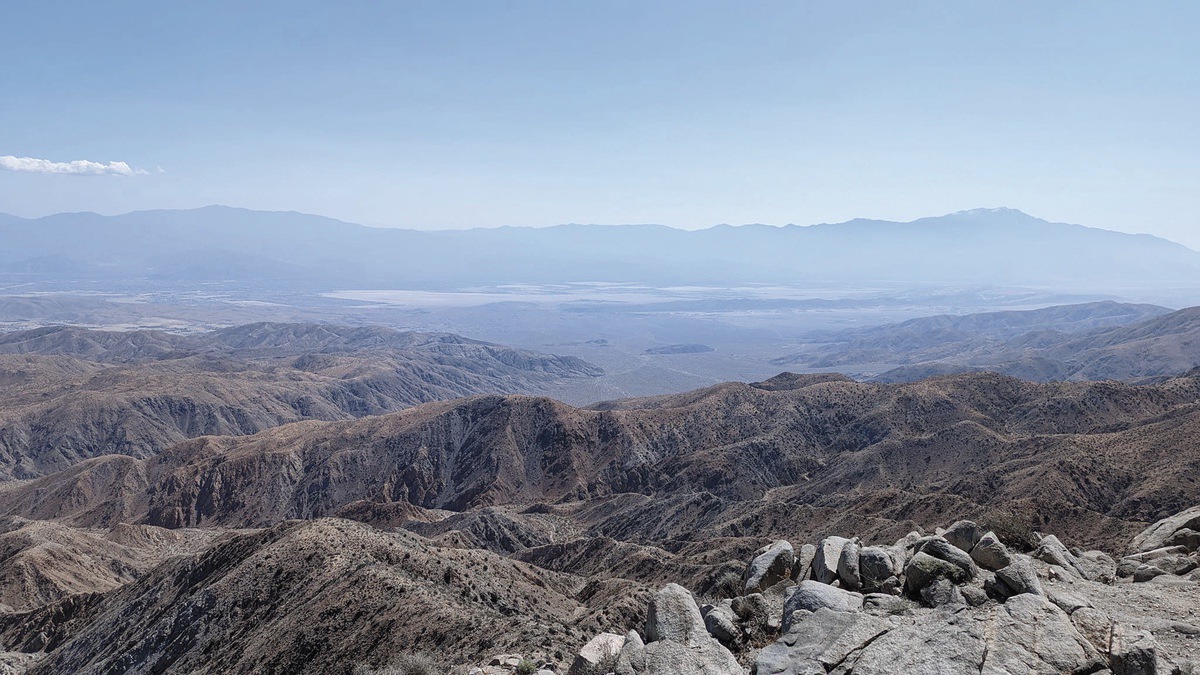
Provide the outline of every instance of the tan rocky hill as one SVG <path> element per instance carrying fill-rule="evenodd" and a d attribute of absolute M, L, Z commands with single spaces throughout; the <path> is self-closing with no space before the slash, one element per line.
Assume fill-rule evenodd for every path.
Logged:
<path fill-rule="evenodd" d="M 334 518 L 285 523 L 261 531 L 225 538 L 199 553 L 171 559 L 134 582 L 106 592 L 73 596 L 36 610 L 0 615 L 0 638 L 10 651 L 33 656 L 28 673 L 349 673 L 357 666 L 380 666 L 413 651 L 435 651 L 449 662 L 466 663 L 497 651 L 541 649 L 549 660 L 570 661 L 565 649 L 579 644 L 603 626 L 636 622 L 649 590 L 630 582 L 606 585 L 512 561 L 486 551 L 438 547 L 415 534 L 386 532 L 358 523 Z"/>
<path fill-rule="evenodd" d="M 375 327 L 355 328 L 309 324 L 255 324 L 190 337 L 150 331 L 117 332 L 56 328 L 0 335 L 0 477 L 30 478 L 54 472 L 91 457 L 113 454 L 144 458 L 185 439 L 205 435 L 242 435 L 305 419 L 334 420 L 380 414 L 426 402 L 481 393 L 531 392 L 566 378 L 591 377 L 599 370 L 575 358 L 536 354 L 442 334 L 405 333 Z"/>
<path fill-rule="evenodd" d="M 837 368 L 874 381 L 901 382 L 960 372 L 990 371 L 1037 381 L 1166 378 L 1200 366 L 1200 308 L 1193 307 L 1171 312 L 1158 306 L 1099 302 L 1030 310 L 919 318 L 900 323 L 814 335 L 806 349 L 773 361 L 781 365 L 802 365 L 809 368 Z"/>
<path fill-rule="evenodd" d="M 803 664 L 826 656 L 795 652 L 794 626 L 850 643 L 859 624 L 877 627 L 900 654 L 910 642 L 945 634 L 971 652 L 972 673 L 1001 653 L 989 638 L 1026 619 L 1090 639 L 1051 595 L 1015 601 L 980 581 L 981 596 L 952 574 L 943 596 L 981 601 L 968 610 L 978 632 L 943 625 L 947 609 L 922 595 L 925 583 L 908 588 L 908 562 L 941 549 L 917 550 L 949 513 L 976 521 L 1016 555 L 1029 556 L 1045 587 L 1057 585 L 1053 566 L 1079 574 L 1068 589 L 1114 621 L 1149 626 L 1164 653 L 1177 662 L 1187 639 L 1162 632 L 1199 623 L 1182 613 L 1195 592 L 1188 567 L 1194 555 L 1199 468 L 1194 439 L 1200 431 L 1200 377 L 1186 376 L 1150 384 L 1099 382 L 1037 384 L 992 374 L 959 375 L 906 384 L 859 383 L 839 376 L 784 374 L 760 384 L 729 383 L 694 392 L 578 408 L 540 397 L 491 395 L 428 403 L 385 415 L 285 424 L 250 435 L 205 436 L 181 441 L 152 456 L 99 455 L 32 479 L 0 482 L 0 603 L 0 664 L 17 672 L 350 672 L 357 666 L 380 668 L 425 651 L 446 667 L 499 662 L 491 672 L 511 674 L 515 652 L 563 671 L 590 637 L 606 631 L 643 647 L 640 674 L 652 663 L 718 663 L 719 672 L 745 672 L 775 640 L 779 657 Z M 879 588 L 906 595 L 910 604 L 844 618 L 789 621 L 781 594 L 766 609 L 743 597 L 764 544 L 832 541 L 857 536 L 856 545 L 907 551 L 903 572 Z M 109 364 L 59 355 L 9 356 L 55 366 L 39 387 L 63 377 L 97 377 L 152 362 Z M 823 574 L 804 577 L 840 592 L 865 594 L 831 557 Z M 1106 550 L 1113 559 L 1114 585 L 1092 573 L 1105 558 L 1054 546 L 1048 531 L 1075 545 Z M 663 616 L 682 611 L 684 619 L 649 630 L 653 588 L 682 583 L 663 600 Z M 1072 671 L 1102 665 L 1113 649 L 1076 642 Z M 724 602 L 737 638 L 718 637 L 706 619 Z M 152 361 L 163 368 L 203 357 L 194 355 Z"/>
<path fill-rule="evenodd" d="M 204 526 L 260 527 L 288 519 L 344 514 L 393 525 L 395 507 L 462 510 L 493 505 L 550 503 L 586 533 L 645 543 L 715 536 L 769 536 L 824 512 L 860 532 L 891 532 L 936 524 L 944 512 L 1060 532 L 1090 546 L 1125 541 L 1148 522 L 1189 505 L 1200 481 L 1192 441 L 1199 427 L 1200 379 L 1189 377 L 1140 386 L 1111 383 L 1029 383 L 987 373 L 892 385 L 786 376 L 759 385 L 729 384 L 677 396 L 618 402 L 583 410 L 542 398 L 488 396 L 428 404 L 393 414 L 341 422 L 303 422 L 244 437 L 206 437 L 184 442 L 148 460 L 102 457 L 34 481 L 0 486 L 0 504 L 10 514 L 90 525 L 125 519 L 167 527 Z M 598 511 L 588 505 L 630 494 Z"/>

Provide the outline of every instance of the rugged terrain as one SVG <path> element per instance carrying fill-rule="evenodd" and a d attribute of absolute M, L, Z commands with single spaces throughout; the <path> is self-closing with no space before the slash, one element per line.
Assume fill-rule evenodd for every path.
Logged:
<path fill-rule="evenodd" d="M 860 675 L 905 672 L 998 675 L 1012 673 L 1191 673 L 1200 667 L 1200 570 L 1200 510 L 1198 506 L 1154 524 L 1134 541 L 1139 551 L 1118 561 L 1103 552 L 1068 548 L 1055 535 L 1036 535 L 1036 546 L 1026 552 L 1010 548 L 996 533 L 964 519 L 928 535 L 914 530 L 892 544 L 833 536 L 798 547 L 779 539 L 756 551 L 725 597 L 700 605 L 684 587 L 667 583 L 650 601 L 643 626 L 624 634 L 601 633 L 581 649 L 568 674 L 665 675 L 682 672 L 710 675 L 743 675 L 746 663 L 754 675 Z"/>
<path fill-rule="evenodd" d="M 1190 374 L 1148 382 L 1030 382 L 991 373 L 970 373 L 895 384 L 857 382 L 843 376 L 783 374 L 757 383 L 728 383 L 683 394 L 613 401 L 580 408 L 539 396 L 491 394 L 429 402 L 392 412 L 330 406 L 329 420 L 270 417 L 266 427 L 213 436 L 170 418 L 179 438 L 126 454 L 81 453 L 43 464 L 26 479 L 0 481 L 0 603 L 0 661 L 16 672 L 341 672 L 386 666 L 407 655 L 427 652 L 449 666 L 512 661 L 514 653 L 564 669 L 594 634 L 645 629 L 657 589 L 676 582 L 711 606 L 745 595 L 748 565 L 771 541 L 822 542 L 838 535 L 918 553 L 896 541 L 946 524 L 947 514 L 976 521 L 1012 549 L 1045 565 L 1046 534 L 1119 558 L 1168 541 L 1186 524 L 1146 527 L 1200 502 L 1200 458 L 1193 443 L 1200 429 L 1200 376 Z M 421 355 L 450 391 L 465 380 L 435 369 L 492 354 L 466 384 L 523 382 L 588 373 L 587 365 L 453 339 L 319 327 L 257 326 L 213 336 L 36 331 L 3 340 L 14 366 L 4 389 L 13 409 L 88 393 L 140 401 L 145 391 L 187 392 L 200 363 L 236 363 L 205 381 L 212 401 L 241 400 L 222 387 L 259 385 L 239 406 L 287 406 L 292 390 L 331 403 L 338 373 L 412 373 L 397 366 L 407 349 Z M 1179 555 L 1121 569 L 1139 583 L 1073 579 L 1092 605 L 1115 620 L 1196 624 L 1177 613 L 1169 592 L 1194 597 Z M 1055 602 L 989 597 L 980 630 L 1021 606 L 1062 626 Z M 875 617 L 903 635 L 917 635 L 946 610 L 905 605 L 902 613 Z M 747 669 L 788 627 L 750 631 L 745 644 L 726 646 Z M 419 402 L 396 395 L 374 399 L 380 408 Z M 1180 641 L 1160 635 L 1163 653 L 1175 659 Z M 707 632 L 702 657 L 724 658 Z M 136 429 L 126 401 L 121 429 Z M 76 429 L 80 419 L 47 415 Z M 1179 578 L 1180 591 L 1154 576 Z M 917 590 L 909 602 L 933 604 Z"/>
<path fill-rule="evenodd" d="M 1173 312 L 1157 306 L 1099 302 L 1031 310 L 930 317 L 863 329 L 817 334 L 805 350 L 773 361 L 778 364 L 816 368 L 839 368 L 866 375 L 876 382 L 900 382 L 959 372 L 992 371 L 1036 381 L 1073 380 L 1135 380 L 1176 375 L 1200 365 L 1194 346 L 1200 338 L 1200 308 L 1189 308 Z"/>
<path fill-rule="evenodd" d="M 205 435 L 251 434 L 285 423 L 309 419 L 334 420 L 384 413 L 430 401 L 476 394 L 538 390 L 563 379 L 596 377 L 602 371 L 576 358 L 537 354 L 445 334 L 406 333 L 377 327 L 356 328 L 310 324 L 256 324 L 185 336 L 155 331 L 106 331 L 54 328 L 0 334 L 0 476 L 28 478 L 51 473 L 88 458 L 115 453 L 143 459 L 187 438 Z"/>
<path fill-rule="evenodd" d="M 773 536 L 822 512 L 857 521 L 853 530 L 897 531 L 934 523 L 948 510 L 970 517 L 1011 518 L 1026 525 L 1062 533 L 1085 545 L 1125 541 L 1148 522 L 1189 505 L 1198 489 L 1200 460 L 1190 448 L 1200 424 L 1200 377 L 1183 377 L 1145 386 L 1114 383 L 1033 383 L 991 374 L 969 374 L 894 385 L 860 383 L 837 377 L 784 375 L 758 384 L 732 383 L 682 395 L 608 403 L 583 409 L 532 396 L 482 396 L 430 404 L 353 421 L 292 423 L 251 436 L 210 436 L 183 442 L 147 459 L 103 455 L 42 478 L 0 485 L 0 505 L 10 514 L 93 526 L 123 519 L 174 528 L 201 525 L 261 527 L 286 519 L 352 514 L 369 522 L 393 523 L 392 511 L 418 508 L 462 510 L 495 505 L 548 503 L 597 534 L 641 542 L 717 536 Z M 603 518 L 588 506 L 603 503 Z"/>

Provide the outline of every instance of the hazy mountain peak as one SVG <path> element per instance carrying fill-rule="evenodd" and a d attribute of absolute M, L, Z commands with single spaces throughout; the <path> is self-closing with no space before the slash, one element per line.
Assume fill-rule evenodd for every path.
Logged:
<path fill-rule="evenodd" d="M 1040 220 L 1042 219 L 1034 217 L 1019 210 L 1007 207 L 997 207 L 993 208 L 977 208 L 957 211 L 947 215 L 952 216 L 960 216 L 1001 215 L 1011 217 L 1019 217 Z"/>

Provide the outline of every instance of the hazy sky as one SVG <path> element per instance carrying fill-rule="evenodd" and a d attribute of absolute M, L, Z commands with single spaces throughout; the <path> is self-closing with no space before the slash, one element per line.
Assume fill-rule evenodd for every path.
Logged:
<path fill-rule="evenodd" d="M 1200 2 L 1058 2 L 562 2 L 66 2 L 10 0 L 0 6 L 0 211 L 30 216 L 68 210 L 121 211 L 220 204 L 318 213 L 373 225 L 428 227 L 647 222 L 694 228 L 722 222 L 814 223 L 862 216 L 904 220 L 975 207 L 1011 206 L 1048 219 L 1161 235 L 1200 247 Z"/>

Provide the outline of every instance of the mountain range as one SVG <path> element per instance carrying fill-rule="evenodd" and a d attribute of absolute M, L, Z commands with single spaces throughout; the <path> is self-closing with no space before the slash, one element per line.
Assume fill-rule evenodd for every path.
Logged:
<path fill-rule="evenodd" d="M 185 211 L 142 211 L 112 217 L 88 213 L 59 214 L 36 219 L 0 218 L 0 272 L 38 280 L 152 281 L 159 284 L 225 281 L 310 288 L 455 288 L 464 286 L 583 281 L 655 284 L 902 283 L 966 283 L 1100 290 L 1200 283 L 1200 253 L 1163 239 L 1045 221 L 1011 209 L 978 209 L 904 223 L 869 220 L 807 226 L 718 226 L 693 232 L 652 225 L 605 226 L 597 225 L 433 231 L 370 228 L 321 217 L 288 212 L 258 212 L 219 206 Z"/>
<path fill-rule="evenodd" d="M 542 386 L 601 374 L 585 361 L 512 349 L 442 333 L 415 333 L 370 326 L 260 323 L 190 334 L 55 327 L 0 334 L 0 458 L 0 666 L 16 672 L 356 672 L 425 650 L 460 665 L 515 651 L 564 665 L 593 634 L 639 627 L 655 588 L 678 581 L 703 598 L 733 597 L 756 550 L 775 540 L 813 541 L 850 532 L 867 542 L 892 542 L 946 522 L 947 514 L 973 519 L 1018 551 L 1033 551 L 1051 531 L 1074 543 L 1122 554 L 1145 525 L 1193 506 L 1200 491 L 1200 464 L 1191 448 L 1200 428 L 1200 375 L 1190 371 L 1140 381 L 1031 382 L 995 373 L 971 372 L 902 383 L 860 382 L 835 373 L 783 374 L 755 383 L 730 382 L 689 392 L 572 406 L 534 393 Z M 953 350 L 962 342 L 1006 344 L 1057 324 L 1082 356 L 1094 348 L 1166 369 L 1184 356 L 1196 311 L 1097 302 L 1028 312 L 952 317 L 853 333 L 862 348 Z M 1145 592 L 1129 616 L 1161 600 Z"/>
<path fill-rule="evenodd" d="M 57 327 L 0 334 L 0 477 L 29 478 L 64 468 L 86 458 L 113 453 L 146 458 L 183 439 L 212 434 L 250 434 L 293 421 L 311 419 L 334 420 L 383 413 L 430 401 L 476 394 L 535 391 L 565 379 L 597 377 L 603 371 L 577 358 L 538 354 L 445 334 L 403 332 L 379 327 L 351 327 L 315 324 L 253 324 L 199 334 L 183 335 L 154 331 L 104 331 Z"/>
<path fill-rule="evenodd" d="M 517 650 L 563 664 L 592 634 L 639 626 L 653 588 L 669 581 L 685 583 L 702 597 L 728 594 L 761 544 L 786 536 L 811 542 L 838 532 L 855 532 L 865 541 L 891 541 L 943 521 L 947 512 L 972 517 L 1019 551 L 1037 547 L 1043 531 L 1119 554 L 1148 522 L 1187 508 L 1200 490 L 1200 469 L 1190 444 L 1200 430 L 1200 378 L 1188 376 L 1142 386 L 1108 382 L 1041 384 L 978 372 L 905 384 L 858 383 L 836 375 L 782 375 L 756 384 L 730 383 L 685 394 L 617 401 L 580 409 L 540 397 L 490 395 L 429 403 L 393 413 L 353 420 L 295 422 L 247 436 L 206 436 L 181 442 L 143 459 L 115 454 L 91 458 L 38 478 L 0 483 L 0 596 L 9 608 L 0 613 L 1 661 L 31 672 L 183 672 L 216 666 L 227 672 L 351 672 L 355 664 L 385 665 L 401 654 L 433 649 L 447 662 L 466 663 Z"/>
<path fill-rule="evenodd" d="M 1107 302 L 1048 307 L 1036 310 L 936 316 L 865 328 L 812 334 L 804 350 L 772 361 L 779 365 L 846 370 L 879 381 L 913 381 L 925 377 L 959 372 L 992 371 L 1036 381 L 1130 379 L 1174 376 L 1200 366 L 1200 308 L 1188 308 L 1173 312 L 1164 307 Z"/>

